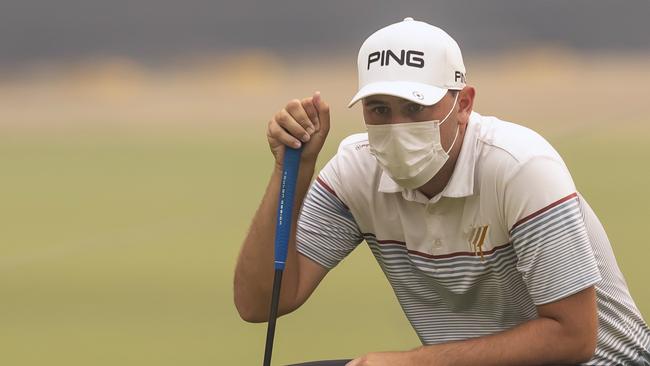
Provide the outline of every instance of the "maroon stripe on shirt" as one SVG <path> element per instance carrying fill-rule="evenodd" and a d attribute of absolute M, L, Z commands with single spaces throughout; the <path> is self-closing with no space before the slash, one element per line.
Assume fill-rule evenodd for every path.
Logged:
<path fill-rule="evenodd" d="M 472 252 L 457 252 L 440 255 L 433 255 L 409 249 L 407 253 L 431 259 L 442 259 L 463 256 L 471 256 L 469 257 L 479 256 L 480 254 Z M 395 240 L 381 240 L 377 239 L 373 233 L 363 233 L 363 237 L 368 236 L 375 238 L 378 244 L 394 244 L 406 246 L 406 242 Z M 493 253 L 498 250 L 507 247 L 512 243 L 507 243 L 502 245 L 494 247 L 488 251 L 484 251 L 482 255 L 488 255 Z"/>
<path fill-rule="evenodd" d="M 455 257 L 466 256 L 474 257 L 476 256 L 480 256 L 480 253 L 472 252 L 456 252 L 447 254 L 439 255 L 433 255 L 412 250 L 407 251 L 412 254 L 424 257 L 431 259 L 442 259 Z M 502 245 L 494 247 L 491 250 L 483 252 L 483 255 L 489 255 L 500 249 L 504 248 L 510 245 L 510 242 Z"/>
<path fill-rule="evenodd" d="M 514 224 L 510 230 L 510 231 L 514 230 L 518 226 L 545 212 L 573 198 L 577 197 L 577 192 L 575 192 L 559 200 L 554 202 L 547 206 L 529 215 L 518 221 Z"/>
<path fill-rule="evenodd" d="M 326 183 L 319 177 L 317 177 L 316 180 L 320 185 L 332 194 L 338 198 L 338 196 L 334 190 Z"/>
<path fill-rule="evenodd" d="M 349 212 L 349 208 L 345 203 L 344 204 L 340 198 L 333 189 L 318 176 L 317 176 L 316 180 L 322 187 L 333 195 L 338 199 Z"/>

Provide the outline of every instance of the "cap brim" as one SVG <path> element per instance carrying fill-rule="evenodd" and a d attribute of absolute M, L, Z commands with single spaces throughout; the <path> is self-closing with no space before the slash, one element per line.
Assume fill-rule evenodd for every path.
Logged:
<path fill-rule="evenodd" d="M 419 104 L 426 105 L 432 105 L 441 100 L 446 93 L 448 89 L 440 88 L 426 84 L 402 81 L 382 81 L 368 84 L 359 90 L 347 106 L 351 107 L 356 103 L 363 98 L 373 95 L 388 95 L 406 99 Z"/>

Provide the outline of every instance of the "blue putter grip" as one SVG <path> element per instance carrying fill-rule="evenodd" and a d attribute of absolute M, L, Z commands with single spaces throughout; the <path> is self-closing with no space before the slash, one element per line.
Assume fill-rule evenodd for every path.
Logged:
<path fill-rule="evenodd" d="M 296 149 L 286 146 L 284 154 L 283 167 L 280 190 L 276 224 L 275 245 L 275 269 L 283 270 L 286 262 L 288 248 L 288 244 L 291 232 L 292 217 L 295 194 L 295 190 L 299 168 L 300 158 L 303 147 Z"/>

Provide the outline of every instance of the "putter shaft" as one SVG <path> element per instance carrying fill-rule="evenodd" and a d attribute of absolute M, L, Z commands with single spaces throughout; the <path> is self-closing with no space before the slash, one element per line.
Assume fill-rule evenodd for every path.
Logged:
<path fill-rule="evenodd" d="M 273 288 L 272 300 L 269 319 L 267 331 L 264 359 L 263 366 L 270 366 L 271 358 L 272 354 L 274 337 L 276 322 L 277 317 L 281 285 L 283 270 L 276 268 L 274 277 Z"/>

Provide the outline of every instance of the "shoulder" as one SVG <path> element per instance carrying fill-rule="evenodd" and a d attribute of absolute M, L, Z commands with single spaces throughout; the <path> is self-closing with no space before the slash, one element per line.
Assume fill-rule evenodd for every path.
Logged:
<path fill-rule="evenodd" d="M 337 151 L 337 155 L 342 153 L 355 155 L 354 152 L 358 152 L 364 149 L 369 149 L 368 138 L 368 133 L 357 133 L 348 136 L 343 139 L 340 143 Z"/>
<path fill-rule="evenodd" d="M 490 116 L 477 115 L 472 117 L 479 126 L 479 130 L 477 140 L 480 147 L 479 164 L 483 167 L 482 171 L 487 174 L 498 173 L 503 178 L 512 176 L 524 166 L 533 165 L 538 161 L 552 161 L 564 167 L 565 165 L 560 155 L 550 143 L 536 131 L 518 124 L 506 121 Z"/>
<path fill-rule="evenodd" d="M 492 151 L 497 150 L 501 151 L 506 154 L 512 159 L 520 163 L 524 163 L 533 158 L 538 157 L 545 157 L 561 159 L 560 155 L 557 152 L 547 140 L 534 130 L 512 122 L 504 121 L 492 116 L 480 116 L 481 122 L 481 131 L 478 139 Z"/>
<path fill-rule="evenodd" d="M 481 117 L 477 143 L 480 146 L 476 168 L 478 172 L 477 179 L 484 201 L 501 210 L 500 215 L 509 230 L 518 222 L 532 213 L 572 195 L 576 190 L 573 180 L 568 169 L 560 156 L 547 140 L 533 130 L 513 123 L 502 121 L 494 117 Z"/>
<path fill-rule="evenodd" d="M 377 168 L 376 160 L 370 151 L 367 133 L 358 133 L 345 137 L 340 143 L 336 153 L 332 160 L 335 161 L 340 175 L 344 175 L 367 174 Z"/>
<path fill-rule="evenodd" d="M 344 138 L 340 143 L 336 153 L 319 173 L 319 177 L 325 181 L 331 184 L 333 189 L 340 193 L 343 197 L 351 195 L 355 195 L 359 192 L 368 191 L 373 187 L 378 187 L 379 178 L 381 175 L 381 169 L 378 165 L 375 158 L 370 152 L 368 141 L 367 133 L 357 133 Z"/>

